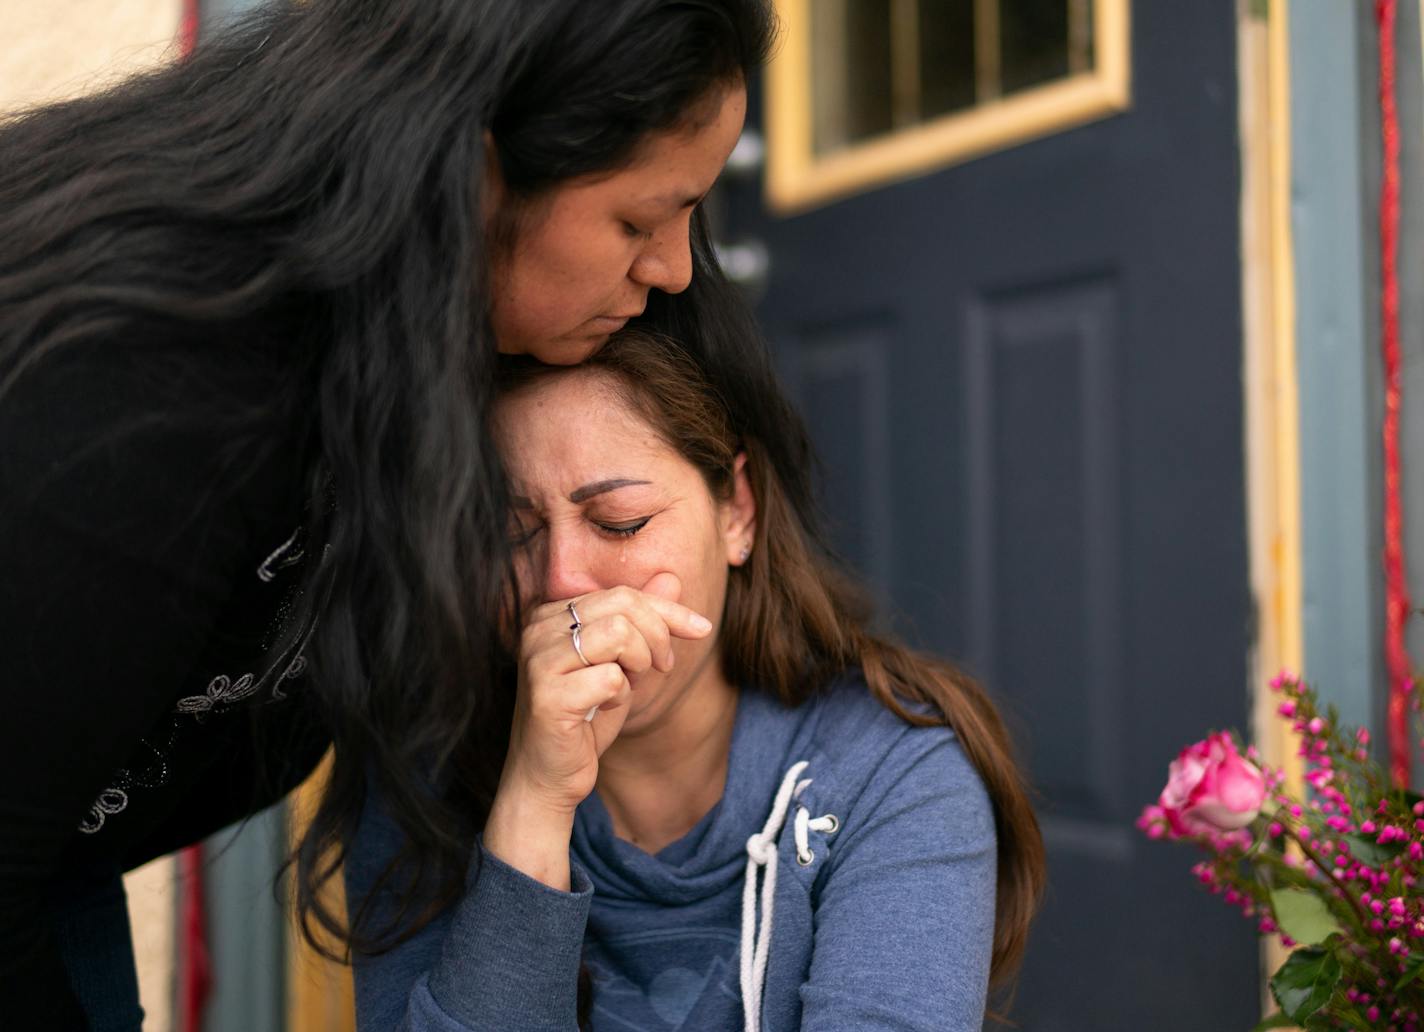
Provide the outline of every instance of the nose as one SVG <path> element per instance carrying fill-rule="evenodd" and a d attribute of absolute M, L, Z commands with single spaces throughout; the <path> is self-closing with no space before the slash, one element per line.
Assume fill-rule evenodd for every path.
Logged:
<path fill-rule="evenodd" d="M 543 597 L 546 602 L 570 598 L 598 590 L 602 586 L 595 574 L 593 560 L 574 535 L 556 526 L 548 528 L 542 582 Z"/>
<path fill-rule="evenodd" d="M 659 289 L 670 294 L 680 293 L 689 286 L 692 276 L 692 259 L 690 247 L 690 216 L 678 219 L 671 225 L 656 232 L 634 261 L 629 276 L 642 286 Z"/>

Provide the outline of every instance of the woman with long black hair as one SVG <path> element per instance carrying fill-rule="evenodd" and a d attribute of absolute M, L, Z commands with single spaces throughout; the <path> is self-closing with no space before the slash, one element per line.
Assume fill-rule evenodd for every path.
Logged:
<path fill-rule="evenodd" d="M 425 907 L 458 898 L 475 814 L 468 793 L 430 792 L 431 784 L 487 785 L 502 756 L 496 627 L 509 572 L 505 485 L 486 419 L 498 349 L 556 363 L 578 363 L 627 321 L 676 334 L 746 425 L 762 428 L 793 503 L 812 519 L 804 434 L 785 410 L 744 306 L 717 270 L 698 209 L 741 129 L 746 77 L 767 52 L 772 20 L 764 0 L 290 0 L 272 5 L 179 63 L 98 95 L 25 113 L 0 126 L 0 810 L 0 990 L 7 1029 L 137 1029 L 140 1019 L 120 872 L 254 813 L 300 782 L 331 743 L 336 756 L 325 797 L 297 858 L 298 903 L 307 920 L 341 926 L 318 898 L 355 826 L 370 779 L 397 816 Z M 696 613 L 651 594 L 638 605 L 671 636 L 696 634 Z"/>

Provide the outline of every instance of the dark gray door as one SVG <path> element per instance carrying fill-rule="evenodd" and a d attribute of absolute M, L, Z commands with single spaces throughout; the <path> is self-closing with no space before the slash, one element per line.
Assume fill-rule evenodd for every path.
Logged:
<path fill-rule="evenodd" d="M 1190 851 L 1142 840 L 1132 823 L 1161 788 L 1170 757 L 1210 727 L 1247 726 L 1248 583 L 1245 520 L 1234 4 L 1137 3 L 1133 11 L 1133 102 L 1130 112 L 896 185 L 872 190 L 791 218 L 769 215 L 754 184 L 729 182 L 723 218 L 727 238 L 764 241 L 771 257 L 761 316 L 825 459 L 825 498 L 842 546 L 894 611 L 907 637 L 960 660 L 985 680 L 1012 718 L 1038 790 L 1052 870 L 1047 904 L 1034 933 L 1014 1015 L 1025 1030 L 1243 1030 L 1260 1017 L 1256 942 L 1251 924 L 1195 885 Z"/>

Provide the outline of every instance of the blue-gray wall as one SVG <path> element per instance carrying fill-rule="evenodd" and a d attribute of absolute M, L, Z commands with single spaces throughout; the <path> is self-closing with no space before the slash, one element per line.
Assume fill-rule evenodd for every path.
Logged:
<path fill-rule="evenodd" d="M 1290 5 L 1292 212 L 1296 282 L 1301 458 L 1301 510 L 1303 549 L 1305 674 L 1349 723 L 1374 725 L 1383 680 L 1381 638 L 1380 493 L 1376 211 L 1373 196 L 1378 164 L 1378 131 L 1368 120 L 1374 101 L 1373 30 L 1367 6 L 1328 0 L 1298 0 Z"/>
<path fill-rule="evenodd" d="M 282 1032 L 285 1026 L 286 991 L 285 913 L 273 894 L 274 879 L 284 854 L 286 840 L 284 807 L 274 807 L 239 826 L 208 839 L 206 849 L 207 920 L 214 989 L 207 1011 L 204 1032 Z"/>
<path fill-rule="evenodd" d="M 1408 580 L 1417 607 L 1424 603 L 1424 69 L 1421 65 L 1419 5 L 1402 3 L 1399 7 L 1397 73 L 1401 141 L 1400 312 L 1404 409 L 1402 419 L 1402 490 L 1405 519 L 1405 542 Z M 1407 641 L 1416 666 L 1424 662 L 1424 620 L 1416 617 L 1408 625 Z M 1424 783 L 1424 759 L 1415 755 L 1415 784 Z"/>
<path fill-rule="evenodd" d="M 202 31 L 209 32 L 219 29 L 235 16 L 260 5 L 259 0 L 199 0 Z"/>

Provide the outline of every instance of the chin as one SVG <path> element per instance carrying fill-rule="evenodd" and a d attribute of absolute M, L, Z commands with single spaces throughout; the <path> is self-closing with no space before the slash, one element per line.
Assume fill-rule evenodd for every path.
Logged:
<path fill-rule="evenodd" d="M 570 366 L 580 364 L 604 346 L 612 334 L 605 332 L 572 333 L 551 339 L 514 341 L 502 340 L 498 342 L 496 350 L 501 354 L 526 356 L 546 365 L 555 366 Z"/>
<path fill-rule="evenodd" d="M 568 339 L 529 348 L 526 353 L 546 365 L 569 366 L 580 364 L 601 349 L 610 338 L 609 334 L 603 333 Z"/>
<path fill-rule="evenodd" d="M 633 694 L 629 704 L 629 711 L 620 734 L 636 734 L 658 721 L 663 708 L 659 704 L 660 691 L 666 687 L 665 679 L 661 675 L 649 678 L 647 673 L 640 677 L 636 675 L 633 681 Z"/>

